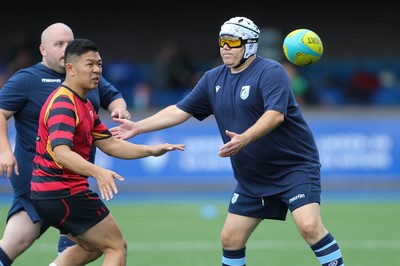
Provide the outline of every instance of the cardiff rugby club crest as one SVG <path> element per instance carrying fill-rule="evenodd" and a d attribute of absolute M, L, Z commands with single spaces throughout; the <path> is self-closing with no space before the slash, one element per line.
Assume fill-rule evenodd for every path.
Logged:
<path fill-rule="evenodd" d="M 239 194 L 235 193 L 234 193 L 231 199 L 231 203 L 233 204 L 236 203 L 237 200 L 239 196 Z"/>
<path fill-rule="evenodd" d="M 250 86 L 244 86 L 241 88 L 240 95 L 241 99 L 244 100 L 248 98 L 249 94 Z"/>

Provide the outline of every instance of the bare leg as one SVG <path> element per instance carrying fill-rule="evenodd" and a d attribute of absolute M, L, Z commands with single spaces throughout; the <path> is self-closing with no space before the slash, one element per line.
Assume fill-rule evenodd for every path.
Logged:
<path fill-rule="evenodd" d="M 25 211 L 21 211 L 11 216 L 5 228 L 3 235 L 3 237 L 0 241 L 0 246 L 3 250 L 9 257 L 12 260 L 16 259 L 20 255 L 32 245 L 36 240 L 39 236 L 42 222 L 39 222 L 34 224 L 28 215 Z"/>
<path fill-rule="evenodd" d="M 293 211 L 292 215 L 295 223 L 299 231 L 303 238 L 309 245 L 313 245 L 324 237 L 328 233 L 327 229 L 323 225 L 320 212 L 320 208 L 319 204 L 315 203 L 311 203 L 303 206 Z"/>
<path fill-rule="evenodd" d="M 250 236 L 255 229 L 261 221 L 261 219 L 243 216 L 235 214 L 228 213 L 225 223 L 221 232 L 222 256 L 222 265 L 246 265 L 246 244 Z"/>
<path fill-rule="evenodd" d="M 311 203 L 303 206 L 293 211 L 292 215 L 295 222 L 301 234 L 304 239 L 310 246 L 319 261 L 321 265 L 333 265 L 342 266 L 344 265 L 341 251 L 335 239 L 328 231 L 323 225 L 320 212 L 320 208 L 319 204 L 315 203 Z"/>
<path fill-rule="evenodd" d="M 76 266 L 85 265 L 93 261 L 94 261 L 102 255 L 102 251 L 96 249 L 92 250 L 85 249 L 82 245 L 76 244 L 66 249 L 61 253 L 59 255 L 53 262 L 54 263 L 58 266 Z"/>
<path fill-rule="evenodd" d="M 81 235 L 72 239 L 78 244 L 73 246 L 72 246 L 61 253 L 54 261 L 58 266 L 74 266 L 83 265 L 96 259 L 104 253 L 104 260 L 102 265 L 107 266 L 126 266 L 127 246 L 126 242 L 112 215 L 110 213 L 106 218 Z"/>

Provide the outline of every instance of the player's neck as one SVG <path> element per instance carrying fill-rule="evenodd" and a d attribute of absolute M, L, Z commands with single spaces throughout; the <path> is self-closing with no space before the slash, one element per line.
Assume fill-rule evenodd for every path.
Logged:
<path fill-rule="evenodd" d="M 231 72 L 232 74 L 236 74 L 241 72 L 247 68 L 255 59 L 256 58 L 256 54 L 252 55 L 243 63 L 243 64 L 238 67 L 231 68 Z"/>
<path fill-rule="evenodd" d="M 67 80 L 65 80 L 63 84 L 71 90 L 73 91 L 83 99 L 86 99 L 87 95 L 89 91 L 89 90 L 81 88 L 79 85 L 74 83 Z"/>

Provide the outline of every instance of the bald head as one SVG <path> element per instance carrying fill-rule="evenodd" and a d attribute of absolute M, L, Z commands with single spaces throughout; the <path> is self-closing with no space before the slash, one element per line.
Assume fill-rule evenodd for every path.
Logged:
<path fill-rule="evenodd" d="M 63 23 L 54 23 L 46 28 L 42 33 L 41 38 L 40 51 L 42 55 L 42 61 L 44 65 L 55 71 L 59 73 L 65 73 L 64 60 L 64 52 L 66 47 L 74 38 L 73 32 L 70 27 Z"/>
<path fill-rule="evenodd" d="M 41 38 L 41 42 L 42 44 L 46 44 L 57 38 L 61 35 L 69 35 L 73 37 L 73 33 L 71 28 L 67 25 L 59 22 L 60 23 L 56 23 L 52 24 L 45 29 L 42 33 Z"/>

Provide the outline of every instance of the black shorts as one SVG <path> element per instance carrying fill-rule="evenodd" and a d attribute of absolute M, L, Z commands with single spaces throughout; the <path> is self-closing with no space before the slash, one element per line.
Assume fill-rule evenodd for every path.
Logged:
<path fill-rule="evenodd" d="M 300 207 L 307 204 L 316 202 L 316 203 L 320 204 L 321 189 L 319 185 L 313 184 L 301 184 L 291 189 L 283 192 L 276 195 L 264 197 L 252 197 L 234 192 L 229 205 L 228 212 L 244 216 L 253 217 L 264 219 L 286 220 L 288 208 L 291 212 Z"/>
<path fill-rule="evenodd" d="M 104 202 L 99 198 L 98 194 L 90 190 L 87 190 L 66 198 L 43 200 L 33 200 L 36 210 L 44 221 L 54 227 L 60 230 L 61 235 L 71 233 L 72 236 L 76 236 L 80 235 L 105 218 L 110 212 Z"/>

